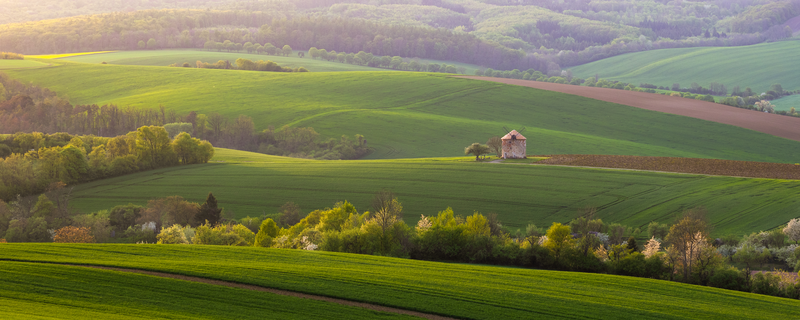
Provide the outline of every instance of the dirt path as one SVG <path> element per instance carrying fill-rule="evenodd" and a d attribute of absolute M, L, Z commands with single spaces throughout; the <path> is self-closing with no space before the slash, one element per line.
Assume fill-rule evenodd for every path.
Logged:
<path fill-rule="evenodd" d="M 800 118 L 760 112 L 709 102 L 657 94 L 602 88 L 560 84 L 525 80 L 471 76 L 459 76 L 461 78 L 490 81 L 570 94 L 661 112 L 691 117 L 710 121 L 732 125 L 793 140 L 800 141 Z"/>
<path fill-rule="evenodd" d="M 366 303 L 352 301 L 316 295 L 307 294 L 289 291 L 262 287 L 258 286 L 218 280 L 174 274 L 134 269 L 85 265 L 65 264 L 71 266 L 84 267 L 115 271 L 142 274 L 159 277 L 168 278 L 229 287 L 265 292 L 281 295 L 327 302 L 348 306 L 362 308 L 376 311 L 406 315 L 435 320 L 455 320 L 453 318 L 401 309 Z"/>

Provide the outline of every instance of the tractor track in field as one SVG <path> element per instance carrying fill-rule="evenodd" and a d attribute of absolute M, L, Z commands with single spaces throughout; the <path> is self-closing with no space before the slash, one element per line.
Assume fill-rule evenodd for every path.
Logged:
<path fill-rule="evenodd" d="M 525 80 L 472 76 L 457 76 L 459 78 L 488 81 L 521 86 L 569 94 L 649 110 L 684 116 L 720 123 L 727 124 L 797 141 L 800 141 L 800 118 L 760 112 L 710 102 L 650 93 L 629 91 L 614 89 L 581 86 Z"/>
<path fill-rule="evenodd" d="M 361 308 L 375 311 L 413 316 L 433 320 L 454 320 L 455 318 L 420 312 L 355 301 L 334 298 L 326 296 L 309 294 L 292 291 L 276 289 L 234 282 L 176 274 L 136 269 L 90 265 L 72 264 L 61 264 L 64 265 L 78 267 L 83 267 L 114 271 L 141 274 L 153 276 L 201 283 L 270 293 L 286 296 L 320 301 Z"/>

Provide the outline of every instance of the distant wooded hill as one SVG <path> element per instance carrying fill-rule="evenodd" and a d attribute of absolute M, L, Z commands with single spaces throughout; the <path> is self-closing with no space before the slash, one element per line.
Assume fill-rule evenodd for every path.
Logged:
<path fill-rule="evenodd" d="M 460 61 L 504 70 L 533 68 L 543 72 L 560 72 L 561 67 L 577 65 L 624 53 L 663 48 L 709 46 L 738 46 L 791 37 L 792 29 L 784 23 L 800 14 L 800 0 L 668 1 L 506 0 L 268 0 L 245 2 L 226 0 L 175 1 L 157 0 L 142 2 L 85 0 L 73 2 L 46 0 L 7 3 L 0 15 L 0 23 L 21 22 L 0 27 L 0 48 L 29 54 L 103 50 L 134 50 L 138 42 L 153 39 L 159 48 L 201 48 L 206 41 L 270 43 L 278 47 L 288 44 L 295 49 L 305 50 L 314 47 L 341 52 L 365 52 L 380 55 Z M 67 18 L 34 22 L 22 22 L 59 17 Z M 202 8 L 212 10 L 166 10 L 175 8 L 186 9 Z"/>

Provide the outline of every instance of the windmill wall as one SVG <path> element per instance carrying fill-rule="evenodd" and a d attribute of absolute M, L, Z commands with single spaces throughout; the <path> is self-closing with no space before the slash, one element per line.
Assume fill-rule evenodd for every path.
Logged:
<path fill-rule="evenodd" d="M 522 139 L 509 139 L 502 141 L 502 153 L 504 159 L 521 159 L 526 158 L 526 140 Z"/>

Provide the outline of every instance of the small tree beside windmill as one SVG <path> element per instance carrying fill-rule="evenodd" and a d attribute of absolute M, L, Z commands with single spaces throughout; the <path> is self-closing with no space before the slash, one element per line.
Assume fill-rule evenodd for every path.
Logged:
<path fill-rule="evenodd" d="M 490 148 L 487 146 L 476 142 L 469 146 L 465 148 L 465 155 L 470 154 L 472 154 L 476 156 L 476 161 L 480 160 L 479 157 L 486 154 L 490 153 Z"/>
<path fill-rule="evenodd" d="M 523 159 L 527 158 L 526 153 L 526 138 L 520 133 L 525 131 L 525 128 L 522 128 L 519 132 L 515 130 L 509 130 L 505 126 L 504 128 L 508 133 L 501 138 L 502 142 L 502 155 L 498 155 L 504 159 Z"/>

